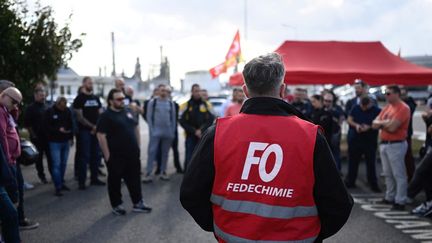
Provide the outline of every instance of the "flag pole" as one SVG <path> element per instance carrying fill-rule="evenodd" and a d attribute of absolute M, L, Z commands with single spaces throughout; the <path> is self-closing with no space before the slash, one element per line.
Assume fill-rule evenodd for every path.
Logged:
<path fill-rule="evenodd" d="M 248 36 L 247 35 L 247 24 L 248 26 L 247 18 L 248 20 L 247 13 L 248 15 L 247 10 L 247 6 L 248 0 L 244 0 L 244 39 L 243 44 L 244 42 L 243 48 L 244 46 L 243 52 L 244 54 L 244 50 L 246 46 Z M 242 60 L 246 62 L 246 60 L 244 56 L 243 56 Z"/>

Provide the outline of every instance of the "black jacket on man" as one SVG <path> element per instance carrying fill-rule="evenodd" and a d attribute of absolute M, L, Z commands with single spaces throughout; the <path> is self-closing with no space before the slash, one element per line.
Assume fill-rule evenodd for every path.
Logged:
<path fill-rule="evenodd" d="M 314 198 L 321 224 L 321 230 L 315 242 L 320 242 L 324 239 L 331 236 L 341 229 L 346 222 L 350 214 L 353 204 L 353 199 L 347 191 L 341 179 L 329 147 L 324 136 L 318 131 L 314 151 L 314 172 L 315 178 L 314 193 Z M 213 231 L 213 223 L 212 204 L 210 200 L 215 175 L 214 162 L 214 149 L 215 125 L 212 125 L 206 132 L 195 150 L 181 186 L 180 196 L 180 200 L 183 206 L 192 216 L 202 229 L 208 231 Z M 286 116 L 295 115 L 305 120 L 303 115 L 292 106 L 282 100 L 266 97 L 247 99 L 240 112 L 247 114 L 267 115 L 278 116 Z"/>
<path fill-rule="evenodd" d="M 49 107 L 49 105 L 44 102 L 37 102 L 35 101 L 29 105 L 26 110 L 24 115 L 24 125 L 25 127 L 29 127 L 32 129 L 32 133 L 30 134 L 30 138 L 33 143 L 37 143 L 41 142 L 43 143 L 47 142 L 46 137 L 44 122 L 44 116 Z"/>
<path fill-rule="evenodd" d="M 44 123 L 45 129 L 47 136 L 48 141 L 53 142 L 64 142 L 73 138 L 73 132 L 72 134 L 73 127 L 72 114 L 71 109 L 67 108 L 63 111 L 57 108 L 56 105 L 54 105 L 46 111 L 44 119 Z M 71 132 L 68 133 L 60 132 L 60 127 L 62 127 L 66 130 Z"/>
<path fill-rule="evenodd" d="M 184 111 L 182 111 L 181 116 L 179 121 L 181 125 L 185 131 L 187 136 L 195 136 L 195 130 L 199 129 L 203 132 L 212 124 L 215 116 L 211 113 L 207 103 L 201 99 L 194 100 L 196 99 L 191 98 L 186 104 L 186 107 L 184 107 Z"/>

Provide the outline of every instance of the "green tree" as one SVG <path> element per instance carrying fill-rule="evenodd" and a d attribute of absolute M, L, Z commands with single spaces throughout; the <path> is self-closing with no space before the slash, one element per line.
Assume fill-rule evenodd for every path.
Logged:
<path fill-rule="evenodd" d="M 66 66 L 68 61 L 71 60 L 73 53 L 79 50 L 82 45 L 81 37 L 73 39 L 69 26 L 71 15 L 62 28 L 56 22 L 53 16 L 53 9 L 49 6 L 42 6 L 37 2 L 34 12 L 30 12 L 28 7 L 25 2 L 14 0 L 0 0 L 0 79 L 12 80 L 23 93 L 26 102 L 32 99 L 32 88 L 36 82 L 46 82 L 46 80 L 55 80 L 58 69 L 62 66 Z"/>

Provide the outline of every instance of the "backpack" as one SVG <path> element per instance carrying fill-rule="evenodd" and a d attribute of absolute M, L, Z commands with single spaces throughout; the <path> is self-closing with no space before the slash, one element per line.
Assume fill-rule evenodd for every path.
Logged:
<path fill-rule="evenodd" d="M 152 124 L 154 124 L 154 123 L 155 117 L 154 119 L 155 114 L 155 110 L 157 102 L 157 99 L 155 98 L 153 98 L 152 112 L 151 116 Z M 170 101 L 169 100 L 170 105 L 170 109 L 169 111 L 170 117 L 170 121 L 171 121 L 173 117 L 172 112 L 174 104 L 174 102 Z"/>

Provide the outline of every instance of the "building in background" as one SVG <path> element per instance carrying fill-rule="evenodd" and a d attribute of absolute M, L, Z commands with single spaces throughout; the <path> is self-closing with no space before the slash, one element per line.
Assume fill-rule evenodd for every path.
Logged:
<path fill-rule="evenodd" d="M 219 81 L 219 77 L 217 77 L 213 79 L 211 76 L 210 72 L 207 70 L 201 70 L 197 71 L 186 72 L 185 77 L 182 81 L 181 84 L 181 92 L 186 93 L 190 92 L 191 86 L 196 83 L 200 85 L 202 89 L 207 89 L 207 91 L 211 94 L 220 92 L 222 88 L 221 84 Z"/>
<path fill-rule="evenodd" d="M 68 99 L 76 97 L 78 90 L 82 83 L 83 76 L 77 74 L 73 69 L 67 67 L 63 67 L 59 69 L 57 75 L 57 79 L 49 82 L 51 85 L 47 99 L 49 100 L 53 99 L 54 100 L 59 96 L 64 96 Z M 114 87 L 114 77 L 98 76 L 91 76 L 94 82 L 94 92 L 95 94 L 103 97 L 107 95 L 110 89 Z"/>

